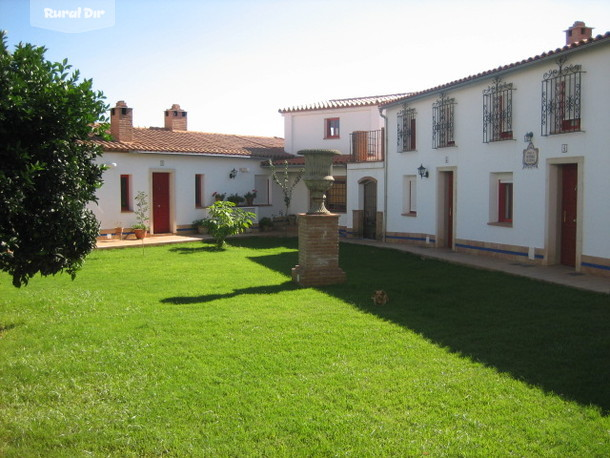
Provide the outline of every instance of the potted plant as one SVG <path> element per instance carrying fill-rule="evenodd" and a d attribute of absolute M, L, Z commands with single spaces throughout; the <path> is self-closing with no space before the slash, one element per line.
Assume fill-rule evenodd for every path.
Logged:
<path fill-rule="evenodd" d="M 254 188 L 252 191 L 248 192 L 244 195 L 244 197 L 248 206 L 252 206 L 253 204 L 253 202 L 257 195 L 257 192 Z"/>
<path fill-rule="evenodd" d="M 210 218 L 202 218 L 200 219 L 194 220 L 192 224 L 194 225 L 197 230 L 198 234 L 208 234 L 212 223 Z"/>
<path fill-rule="evenodd" d="M 260 219 L 258 224 L 259 228 L 262 232 L 266 232 L 271 230 L 273 227 L 273 221 L 268 217 L 264 217 Z"/>
<path fill-rule="evenodd" d="M 238 205 L 245 200 L 242 196 L 235 193 L 233 194 L 232 194 L 227 197 L 227 201 L 234 203 L 236 205 Z"/>
<path fill-rule="evenodd" d="M 215 192 L 212 194 L 215 199 L 215 201 L 223 201 L 225 198 L 226 194 L 225 193 L 221 193 Z"/>
<path fill-rule="evenodd" d="M 137 223 L 131 226 L 134 232 L 137 239 L 144 239 L 149 228 L 149 224 L 150 220 L 149 213 L 148 197 L 146 193 L 140 190 L 135 196 L 136 206 L 135 213 Z"/>

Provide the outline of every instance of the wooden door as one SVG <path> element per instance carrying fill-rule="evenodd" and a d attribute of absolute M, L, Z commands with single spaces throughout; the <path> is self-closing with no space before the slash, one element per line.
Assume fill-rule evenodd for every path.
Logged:
<path fill-rule="evenodd" d="M 363 227 L 363 238 L 376 239 L 376 228 L 377 224 L 376 220 L 377 210 L 377 183 L 374 181 L 368 181 L 364 183 L 364 200 L 363 204 L 364 208 Z"/>
<path fill-rule="evenodd" d="M 153 195 L 152 199 L 153 211 L 153 229 L 155 234 L 170 232 L 170 197 L 169 195 L 170 173 L 153 173 Z"/>
<path fill-rule="evenodd" d="M 454 172 L 446 172 L 445 175 L 445 230 L 446 246 L 449 248 L 453 248 L 453 241 L 454 233 L 453 235 L 454 219 Z"/>
<path fill-rule="evenodd" d="M 560 227 L 561 231 L 560 252 L 560 261 L 562 265 L 575 266 L 576 262 L 576 245 L 577 211 L 577 164 L 566 164 L 561 167 L 561 212 L 560 216 L 561 220 Z"/>

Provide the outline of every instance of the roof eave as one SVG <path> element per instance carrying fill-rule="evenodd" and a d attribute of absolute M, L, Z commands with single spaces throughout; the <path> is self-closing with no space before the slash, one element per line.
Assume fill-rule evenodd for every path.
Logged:
<path fill-rule="evenodd" d="M 463 81 L 460 80 L 424 90 L 419 93 L 391 102 L 379 106 L 380 110 L 391 108 L 395 106 L 403 104 L 407 101 L 415 101 L 438 94 L 449 90 L 453 90 L 474 84 L 491 77 L 501 76 L 525 68 L 552 60 L 556 59 L 560 56 L 571 54 L 585 49 L 589 49 L 594 46 L 605 44 L 610 44 L 610 31 L 604 35 L 589 42 L 580 44 L 558 51 L 550 51 L 544 55 L 533 57 L 523 61 L 501 67 L 495 70 L 490 70 L 474 76 L 470 78 L 466 77 Z"/>

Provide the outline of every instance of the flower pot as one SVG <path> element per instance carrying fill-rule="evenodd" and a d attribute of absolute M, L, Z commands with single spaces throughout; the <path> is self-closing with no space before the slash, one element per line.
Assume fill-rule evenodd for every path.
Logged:
<path fill-rule="evenodd" d="M 138 239 L 140 240 L 145 238 L 147 233 L 148 232 L 144 229 L 135 229 L 133 230 L 136 237 L 136 239 Z"/>
<path fill-rule="evenodd" d="M 116 227 L 114 231 L 114 233 L 115 237 L 119 240 L 121 240 L 123 235 L 123 228 L 121 227 Z"/>

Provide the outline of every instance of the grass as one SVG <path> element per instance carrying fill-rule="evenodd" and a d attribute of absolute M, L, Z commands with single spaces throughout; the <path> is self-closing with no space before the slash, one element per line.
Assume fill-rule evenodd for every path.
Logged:
<path fill-rule="evenodd" d="M 236 240 L 228 250 L 219 252 L 204 244 L 194 244 L 95 252 L 73 283 L 66 276 L 33 279 L 28 287 L 14 290 L 7 275 L 0 277 L 0 456 L 309 456 L 313 455 L 552 456 L 607 456 L 610 452 L 610 308 L 608 296 L 427 260 L 391 250 L 345 244 L 341 248 L 341 266 L 348 274 L 348 284 L 315 289 L 295 287 L 288 274 L 297 261 L 296 240 L 254 238 Z M 375 307 L 369 297 L 375 289 L 386 289 L 391 303 Z"/>

